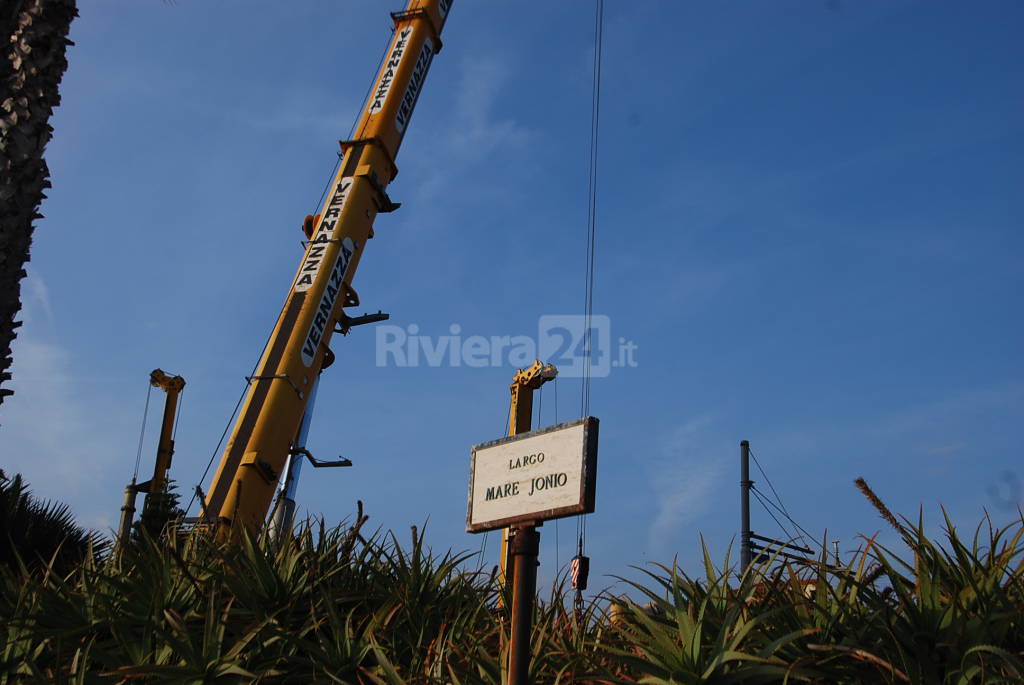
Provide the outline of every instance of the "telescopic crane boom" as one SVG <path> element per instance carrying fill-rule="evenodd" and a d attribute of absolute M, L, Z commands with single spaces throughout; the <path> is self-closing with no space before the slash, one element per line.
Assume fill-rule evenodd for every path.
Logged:
<path fill-rule="evenodd" d="M 398 209 L 385 190 L 398 172 L 395 160 L 432 59 L 441 48 L 441 34 L 452 0 L 410 0 L 406 10 L 392 14 L 395 27 L 390 46 L 359 120 L 354 140 L 341 141 L 342 160 L 320 212 L 313 220 L 306 250 L 257 370 L 251 378 L 241 410 L 207 494 L 204 509 L 207 523 L 216 525 L 220 536 L 237 523 L 257 528 L 263 525 L 277 484 L 299 430 L 312 388 L 322 367 L 332 334 L 351 325 L 342 308 L 360 304 L 352 283 L 366 243 L 373 235 L 373 222 L 377 214 Z"/>
<path fill-rule="evenodd" d="M 150 373 L 150 386 L 163 389 L 166 393 L 166 397 L 153 476 L 150 480 L 136 484 L 134 476 L 131 483 L 126 487 L 118 538 L 119 544 L 123 546 L 128 543 L 134 518 L 136 497 L 139 492 L 146 493 L 144 508 L 144 516 L 166 493 L 168 474 L 174 451 L 174 428 L 177 412 L 179 396 L 186 384 L 183 377 L 176 375 L 171 377 L 158 368 Z"/>

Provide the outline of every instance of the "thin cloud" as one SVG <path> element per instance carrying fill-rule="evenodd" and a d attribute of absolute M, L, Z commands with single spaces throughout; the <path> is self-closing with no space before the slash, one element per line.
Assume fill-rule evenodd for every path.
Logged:
<path fill-rule="evenodd" d="M 866 429 L 866 433 L 874 439 L 885 440 L 918 434 L 939 437 L 939 442 L 934 443 L 942 454 L 952 453 L 963 447 L 965 441 L 958 439 L 956 433 L 963 429 L 964 419 L 977 418 L 990 423 L 1001 421 L 1011 422 L 1019 419 L 1024 393 L 1024 383 L 1013 381 L 983 387 L 978 387 L 929 402 L 907 408 L 881 420 Z"/>
<path fill-rule="evenodd" d="M 657 556 L 662 555 L 671 549 L 670 541 L 676 538 L 681 529 L 706 511 L 712 502 L 712 493 L 720 490 L 715 486 L 723 474 L 723 468 L 720 461 L 710 458 L 709 442 L 707 429 L 713 421 L 708 415 L 691 419 L 677 428 L 667 439 L 661 456 L 654 460 L 650 475 L 656 501 L 657 511 L 648 531 L 648 547 L 650 554 Z"/>
<path fill-rule="evenodd" d="M 11 386 L 16 392 L 0 406 L 0 466 L 9 476 L 20 472 L 39 499 L 54 499 L 69 505 L 82 525 L 108 531 L 114 524 L 117 512 L 116 497 L 119 487 L 114 481 L 123 474 L 125 444 L 115 444 L 110 436 L 125 435 L 126 426 L 122 426 L 95 391 L 76 379 L 72 354 L 41 331 L 40 319 L 53 320 L 42 278 L 30 277 L 25 282 L 25 320 L 29 322 L 22 330 L 13 347 L 14 364 Z"/>
<path fill-rule="evenodd" d="M 943 455 L 952 454 L 964 450 L 968 445 L 966 442 L 960 441 L 958 442 L 935 445 L 921 445 L 918 449 L 925 454 L 934 455 Z"/>
<path fill-rule="evenodd" d="M 46 325 L 52 327 L 54 322 L 54 317 L 47 286 L 41 276 L 36 275 L 23 281 L 23 302 L 31 302 L 34 306 L 25 307 L 24 311 L 26 318 L 33 313 L 38 311 L 43 315 Z"/>
<path fill-rule="evenodd" d="M 495 58 L 465 59 L 460 66 L 461 73 L 451 121 L 445 123 L 441 140 L 431 145 L 432 149 L 444 151 L 444 174 L 423 174 L 425 179 L 417 190 L 417 195 L 424 201 L 441 195 L 443 187 L 456 183 L 459 177 L 467 174 L 470 167 L 483 162 L 491 163 L 501 151 L 525 148 L 533 138 L 533 133 L 513 118 L 495 114 L 498 97 L 503 90 L 510 74 L 510 68 Z"/>
<path fill-rule="evenodd" d="M 495 118 L 492 113 L 497 97 L 508 78 L 509 69 L 494 58 L 465 60 L 462 65 L 462 75 L 456 103 L 457 125 L 452 128 L 451 144 L 465 160 L 477 160 L 488 158 L 496 149 L 507 146 L 523 146 L 531 139 L 528 130 L 510 118 Z"/>

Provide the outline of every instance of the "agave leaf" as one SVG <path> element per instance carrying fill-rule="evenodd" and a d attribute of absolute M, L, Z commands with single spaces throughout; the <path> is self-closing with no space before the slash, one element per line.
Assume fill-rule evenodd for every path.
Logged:
<path fill-rule="evenodd" d="M 965 659 L 971 656 L 978 654 L 988 653 L 999 658 L 1010 671 L 1007 675 L 1012 675 L 1017 678 L 1024 678 L 1024 661 L 1018 656 L 1011 653 L 1007 650 L 995 645 L 984 644 L 975 646 L 967 650 L 964 655 Z"/>

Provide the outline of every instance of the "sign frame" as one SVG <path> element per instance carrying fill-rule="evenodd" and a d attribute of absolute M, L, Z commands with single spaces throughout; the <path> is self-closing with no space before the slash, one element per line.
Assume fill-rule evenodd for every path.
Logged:
<path fill-rule="evenodd" d="M 478 444 L 472 447 L 470 466 L 466 529 L 470 533 L 479 533 L 513 526 L 539 525 L 542 521 L 595 512 L 596 499 L 597 452 L 599 429 L 599 419 L 592 417 L 586 417 Z M 575 504 L 532 512 L 526 514 L 485 521 L 473 524 L 473 498 L 477 453 L 481 450 L 575 427 L 583 424 L 583 459 L 579 497 Z"/>

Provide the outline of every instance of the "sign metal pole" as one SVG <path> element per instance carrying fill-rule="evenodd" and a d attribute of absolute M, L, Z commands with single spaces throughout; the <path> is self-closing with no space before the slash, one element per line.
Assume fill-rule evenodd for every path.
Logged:
<path fill-rule="evenodd" d="M 466 532 L 476 533 L 499 529 L 509 530 L 508 555 L 502 554 L 502 560 L 508 560 L 511 596 L 510 613 L 508 659 L 501 662 L 502 682 L 508 685 L 530 685 L 531 637 L 536 590 L 540 537 L 538 530 L 543 521 L 595 511 L 598 418 L 586 417 L 530 432 L 530 397 L 535 385 L 554 377 L 555 369 L 538 362 L 530 370 L 518 372 L 512 387 L 511 427 L 515 435 L 474 446 L 472 450 Z"/>
<path fill-rule="evenodd" d="M 508 685 L 529 685 L 532 623 L 536 585 L 540 535 L 534 524 L 514 527 L 511 542 L 511 554 L 514 560 L 513 590 L 511 620 L 511 637 Z"/>

